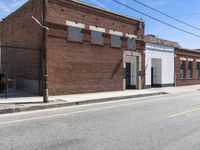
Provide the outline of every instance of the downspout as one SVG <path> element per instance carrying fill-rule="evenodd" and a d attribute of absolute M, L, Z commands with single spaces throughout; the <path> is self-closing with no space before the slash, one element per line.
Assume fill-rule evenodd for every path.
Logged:
<path fill-rule="evenodd" d="M 176 48 L 174 48 L 174 85 L 176 88 L 176 56 L 177 58 L 176 52 Z"/>

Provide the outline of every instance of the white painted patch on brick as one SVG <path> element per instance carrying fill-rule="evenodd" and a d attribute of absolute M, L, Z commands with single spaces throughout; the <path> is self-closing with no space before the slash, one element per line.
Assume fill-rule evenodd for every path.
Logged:
<path fill-rule="evenodd" d="M 83 28 L 84 30 L 85 26 L 85 25 L 81 23 L 77 23 L 73 21 L 68 21 L 67 19 L 66 24 L 67 26 L 78 27 L 79 28 Z"/>
<path fill-rule="evenodd" d="M 186 61 L 187 59 L 184 57 L 180 57 L 181 62 L 182 61 Z"/>
<path fill-rule="evenodd" d="M 105 33 L 105 28 L 98 27 L 94 26 L 90 26 L 90 30 L 94 31 L 98 31 L 99 32 Z"/>
<path fill-rule="evenodd" d="M 132 34 L 126 34 L 126 37 L 129 38 L 133 38 L 137 39 L 137 36 Z"/>
<path fill-rule="evenodd" d="M 191 58 L 187 58 L 189 59 L 187 60 L 192 62 L 194 60 Z"/>
<path fill-rule="evenodd" d="M 123 36 L 123 33 L 118 31 L 109 30 L 109 34 L 120 36 Z"/>

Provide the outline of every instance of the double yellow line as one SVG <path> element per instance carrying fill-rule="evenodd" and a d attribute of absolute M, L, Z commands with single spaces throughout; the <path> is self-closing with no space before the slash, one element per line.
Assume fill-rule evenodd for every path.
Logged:
<path fill-rule="evenodd" d="M 173 118 L 185 115 L 189 113 L 195 112 L 196 111 L 200 111 L 200 107 L 198 108 L 188 109 L 188 110 L 181 112 L 176 113 L 169 115 L 169 118 Z"/>

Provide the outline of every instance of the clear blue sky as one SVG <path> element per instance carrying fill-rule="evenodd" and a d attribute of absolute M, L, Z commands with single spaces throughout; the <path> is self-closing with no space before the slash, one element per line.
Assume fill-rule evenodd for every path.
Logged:
<path fill-rule="evenodd" d="M 101 7 L 132 17 L 139 19 L 141 18 L 145 21 L 145 25 L 146 29 L 145 34 L 154 34 L 160 38 L 177 41 L 182 47 L 194 49 L 196 48 L 200 48 L 200 38 L 192 36 L 177 30 L 155 21 L 135 12 L 130 10 L 115 3 L 111 0 L 81 0 L 81 1 L 95 5 Z M 196 27 L 200 28 L 200 0 L 145 0 L 138 0 L 156 9 L 166 13 L 172 16 Z M 194 29 L 174 21 L 166 17 L 152 11 L 136 3 L 131 0 L 118 0 L 121 2 L 150 15 L 161 20 L 178 27 L 196 34 L 200 35 L 200 31 Z M 16 9 L 28 0 L 0 0 L 0 18 L 3 18 Z"/>

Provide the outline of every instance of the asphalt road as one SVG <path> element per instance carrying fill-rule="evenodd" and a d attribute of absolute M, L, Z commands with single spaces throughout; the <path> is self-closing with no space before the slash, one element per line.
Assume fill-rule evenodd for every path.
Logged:
<path fill-rule="evenodd" d="M 200 91 L 194 91 L 196 92 L 173 94 L 175 95 L 166 95 L 142 98 L 105 103 L 73 107 L 46 110 L 4 115 L 0 115 L 0 150 L 200 150 Z"/>

